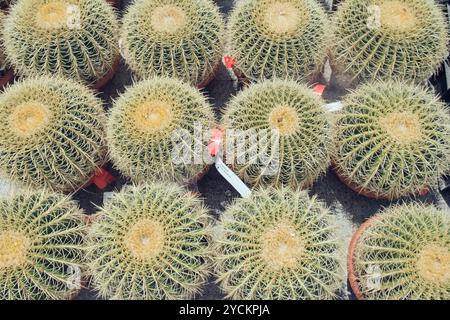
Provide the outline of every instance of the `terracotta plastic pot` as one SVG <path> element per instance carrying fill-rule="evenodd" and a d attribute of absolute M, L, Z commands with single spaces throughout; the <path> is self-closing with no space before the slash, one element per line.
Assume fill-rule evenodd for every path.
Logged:
<path fill-rule="evenodd" d="M 0 89 L 4 87 L 8 84 L 13 82 L 14 78 L 14 73 L 12 69 L 10 68 L 6 69 L 5 68 L 4 74 L 1 78 L 0 76 Z"/>
<path fill-rule="evenodd" d="M 117 56 L 111 68 L 103 77 L 93 84 L 90 87 L 95 90 L 100 90 L 102 89 L 111 81 L 115 74 L 118 68 L 121 59 L 119 54 Z"/>
<path fill-rule="evenodd" d="M 371 199 L 380 200 L 387 200 L 391 201 L 396 199 L 394 199 L 384 196 L 377 195 L 376 193 L 366 190 L 350 181 L 345 177 L 340 169 L 333 162 L 332 166 L 336 175 L 342 183 L 344 183 L 348 188 L 352 190 L 356 193 Z M 429 193 L 429 189 L 428 187 L 424 187 L 421 191 L 416 194 L 418 196 L 424 196 L 428 194 Z"/>
<path fill-rule="evenodd" d="M 347 261 L 348 280 L 353 292 L 358 300 L 364 300 L 365 298 L 360 289 L 359 283 L 357 278 L 355 274 L 354 257 L 355 255 L 356 247 L 361 236 L 369 226 L 370 227 L 376 220 L 380 219 L 379 216 L 375 216 L 370 218 L 360 226 L 353 236 L 350 243 L 348 252 Z"/>

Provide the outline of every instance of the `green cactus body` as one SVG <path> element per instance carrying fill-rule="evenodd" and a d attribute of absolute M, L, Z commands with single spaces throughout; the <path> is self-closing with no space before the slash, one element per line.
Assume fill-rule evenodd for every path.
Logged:
<path fill-rule="evenodd" d="M 102 103 L 92 92 L 80 84 L 64 79 L 44 77 L 26 79 L 7 88 L 0 96 L 0 112 L 2 116 L 0 120 L 0 173 L 15 182 L 38 188 L 45 187 L 58 191 L 72 191 L 87 182 L 104 159 L 106 152 L 103 127 L 106 120 L 103 112 Z"/>
<path fill-rule="evenodd" d="M 228 163 L 232 164 L 235 171 L 247 182 L 256 186 L 261 185 L 289 185 L 302 188 L 310 186 L 319 176 L 327 170 L 330 161 L 332 141 L 331 124 L 323 108 L 324 102 L 308 88 L 293 81 L 281 80 L 272 80 L 253 85 L 235 97 L 228 106 L 223 117 L 223 127 L 226 132 L 225 156 Z M 239 148 L 240 141 L 246 141 L 246 149 Z M 258 141 L 254 143 L 251 139 L 251 135 L 258 135 Z M 229 137 L 235 137 L 233 142 Z"/>
<path fill-rule="evenodd" d="M 364 190 L 383 198 L 394 199 L 406 195 L 419 193 L 423 188 L 437 186 L 438 178 L 449 170 L 450 160 L 450 118 L 448 109 L 436 96 L 421 87 L 394 81 L 369 83 L 347 96 L 343 101 L 344 107 L 338 117 L 335 136 L 337 149 L 335 160 L 338 170 L 345 179 Z"/>
<path fill-rule="evenodd" d="M 155 76 L 161 76 L 176 77 L 197 86 L 205 85 L 212 76 L 221 59 L 223 51 L 223 39 L 224 23 L 217 7 L 211 0 L 137 0 L 129 8 L 124 17 L 121 35 L 121 45 L 124 57 L 131 68 L 139 77 L 144 78 Z"/>
<path fill-rule="evenodd" d="M 203 131 L 208 131 L 213 128 L 215 123 L 212 109 L 202 94 L 196 89 L 176 79 L 162 78 L 153 78 L 138 83 L 116 100 L 109 116 L 107 131 L 107 137 L 110 149 L 110 156 L 117 168 L 135 181 L 143 181 L 158 178 L 180 182 L 189 182 L 205 169 L 203 154 L 208 142 L 202 135 Z M 179 136 L 182 143 L 178 143 L 175 135 Z M 178 149 L 186 146 L 188 150 Z"/>
<path fill-rule="evenodd" d="M 335 27 L 333 61 L 334 66 L 338 73 L 344 73 L 352 80 L 365 81 L 375 79 L 411 79 L 420 82 L 428 79 L 439 67 L 448 54 L 448 44 L 450 40 L 448 33 L 448 23 L 440 6 L 433 0 L 347 0 L 342 3 L 335 17 Z"/>
<path fill-rule="evenodd" d="M 3 34 L 7 56 L 17 73 L 27 76 L 46 75 L 57 75 L 92 84 L 110 72 L 118 56 L 117 36 L 118 32 L 118 25 L 115 14 L 111 6 L 105 0 L 20 0 L 12 8 L 5 22 Z"/>
<path fill-rule="evenodd" d="M 390 299 L 398 300 L 402 299 L 421 300 L 450 299 L 450 216 L 448 212 L 439 210 L 432 206 L 414 204 L 390 207 L 373 219 L 357 241 L 353 258 L 353 263 L 358 286 L 364 298 L 385 300 Z"/>
<path fill-rule="evenodd" d="M 102 297 L 113 299 L 137 299 L 142 300 L 179 299 L 189 299 L 199 292 L 207 280 L 210 256 L 211 255 L 208 243 L 210 233 L 207 211 L 197 197 L 174 184 L 160 183 L 153 183 L 139 186 L 130 186 L 113 196 L 103 208 L 91 228 L 89 239 L 89 268 L 93 278 L 93 285 Z"/>
<path fill-rule="evenodd" d="M 81 218 L 81 212 L 76 203 L 61 195 L 47 192 L 29 192 L 25 194 L 18 194 L 6 200 L 0 200 L 0 300 L 26 300 L 65 299 L 72 298 L 80 288 L 80 278 L 84 260 L 84 243 L 85 228 Z"/>
<path fill-rule="evenodd" d="M 214 235 L 215 245 L 216 274 L 220 285 L 230 299 L 281 299 L 299 300 L 304 299 L 331 299 L 345 296 L 346 283 L 343 238 L 335 218 L 322 203 L 308 196 L 306 192 L 283 188 L 279 189 L 270 188 L 257 191 L 248 199 L 239 199 L 227 208 L 215 230 Z"/>
<path fill-rule="evenodd" d="M 251 0 L 238 3 L 231 14 L 228 24 L 228 44 L 230 53 L 237 61 L 236 67 L 247 77 L 253 80 L 276 78 L 292 78 L 296 80 L 312 80 L 318 73 L 326 58 L 328 42 L 327 32 L 329 28 L 326 13 L 320 4 L 315 0 Z"/>

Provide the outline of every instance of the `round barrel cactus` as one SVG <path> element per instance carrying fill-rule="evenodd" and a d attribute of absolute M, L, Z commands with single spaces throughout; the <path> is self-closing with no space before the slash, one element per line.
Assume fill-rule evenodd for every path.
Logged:
<path fill-rule="evenodd" d="M 129 186 L 109 199 L 99 214 L 91 228 L 89 235 L 89 269 L 93 279 L 92 284 L 102 297 L 113 299 L 153 300 L 168 299 L 189 299 L 199 292 L 207 280 L 211 252 L 208 243 L 210 235 L 207 211 L 198 198 L 177 185 L 164 183 L 152 183 L 138 186 Z"/>
<path fill-rule="evenodd" d="M 0 200 L 0 300 L 27 300 L 66 299 L 73 298 L 81 287 L 81 277 L 83 268 L 85 249 L 84 244 L 85 228 L 81 218 L 82 214 L 76 203 L 64 196 L 46 191 L 40 192 L 27 192 L 27 194 L 18 194 L 6 200 Z"/>
<path fill-rule="evenodd" d="M 327 53 L 329 25 L 327 16 L 322 6 L 315 0 L 251 0 L 238 2 L 229 19 L 228 26 L 228 37 L 229 52 L 237 61 L 236 66 L 245 76 L 253 80 L 258 80 L 277 77 L 282 78 L 293 78 L 297 80 L 312 80 L 318 73 L 326 58 Z"/>
<path fill-rule="evenodd" d="M 48 75 L 58 75 L 91 84 L 95 84 L 113 69 L 114 64 L 118 58 L 118 25 L 115 13 L 111 6 L 104 0 L 73 0 L 69 1 L 49 0 L 19 0 L 11 9 L 4 24 L 3 37 L 8 58 L 17 73 L 25 76 Z"/>
<path fill-rule="evenodd" d="M 106 152 L 104 137 L 104 123 L 106 119 L 104 115 L 101 100 L 95 97 L 93 93 L 82 85 L 70 80 L 43 76 L 45 77 L 30 78 L 7 88 L 0 96 L 0 157 L 0 173 L 15 182 L 38 188 L 45 187 L 57 191 L 73 191 L 87 182 L 104 160 Z"/>
<path fill-rule="evenodd" d="M 254 84 L 231 100 L 225 111 L 223 119 L 223 128 L 226 132 L 225 155 L 227 163 L 231 164 L 240 177 L 252 185 L 288 185 L 304 188 L 310 186 L 319 176 L 327 170 L 330 161 L 332 141 L 331 123 L 323 107 L 324 103 L 313 91 L 302 85 L 290 80 L 267 80 L 258 84 Z"/>
<path fill-rule="evenodd" d="M 364 193 L 371 193 L 377 197 L 392 199 L 411 194 L 418 194 L 425 188 L 437 186 L 439 178 L 450 169 L 450 116 L 448 108 L 436 96 L 420 86 L 394 81 L 367 83 L 343 99 L 343 109 L 339 115 L 336 125 L 335 142 L 337 147 L 335 161 L 338 174 L 346 181 Z"/>
<path fill-rule="evenodd" d="M 448 22 L 440 5 L 433 0 L 347 0 L 342 2 L 335 17 L 335 27 L 333 57 L 333 64 L 337 72 L 346 75 L 352 81 L 365 81 L 375 79 L 411 79 L 420 82 L 428 79 L 439 67 L 448 54 L 448 44 L 450 40 L 448 32 Z"/>
<path fill-rule="evenodd" d="M 310 198 L 305 191 L 297 191 L 287 188 L 276 189 L 270 188 L 257 191 L 250 198 L 237 200 L 227 208 L 214 232 L 216 260 L 215 269 L 219 284 L 229 298 L 235 299 L 264 300 L 281 299 L 279 300 L 330 299 L 345 297 L 346 284 L 344 247 L 345 239 L 335 218 L 322 203 L 315 198 Z"/>
<path fill-rule="evenodd" d="M 224 22 L 215 4 L 210 0 L 137 0 L 130 5 L 123 19 L 123 24 L 121 32 L 121 46 L 125 60 L 139 77 L 144 78 L 155 76 L 162 76 L 177 77 L 196 86 L 202 87 L 211 79 L 221 60 L 223 49 L 223 40 Z"/>
<path fill-rule="evenodd" d="M 110 156 L 117 168 L 127 176 L 131 177 L 133 181 L 144 181 L 151 179 L 160 178 L 184 183 L 198 178 L 200 173 L 205 169 L 203 155 L 209 141 L 202 134 L 213 128 L 215 123 L 212 108 L 201 93 L 196 89 L 176 79 L 162 78 L 157 77 L 140 82 L 130 88 L 116 100 L 110 113 L 107 128 L 107 137 L 110 149 Z"/>
<path fill-rule="evenodd" d="M 419 300 L 423 299 L 430 300 L 450 300 L 450 212 L 439 210 L 433 206 L 416 204 L 393 206 L 367 222 L 354 240 L 354 246 L 350 258 L 352 275 L 356 279 L 351 283 L 360 298 L 366 299 L 395 300 L 404 299 Z"/>

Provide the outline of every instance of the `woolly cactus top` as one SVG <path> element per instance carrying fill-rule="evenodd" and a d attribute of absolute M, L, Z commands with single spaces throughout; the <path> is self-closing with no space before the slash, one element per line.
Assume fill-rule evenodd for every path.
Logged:
<path fill-rule="evenodd" d="M 3 32 L 7 56 L 16 71 L 20 74 L 30 76 L 46 74 L 51 75 L 55 74 L 88 83 L 94 83 L 110 71 L 118 55 L 117 37 L 118 27 L 115 14 L 111 6 L 103 0 L 20 0 L 12 8 L 6 19 Z"/>
<path fill-rule="evenodd" d="M 203 139 L 203 131 L 207 132 L 214 127 L 214 116 L 211 107 L 201 93 L 196 89 L 176 79 L 162 78 L 154 78 L 143 81 L 128 89 L 114 104 L 109 117 L 107 132 L 111 158 L 119 170 L 136 181 L 159 178 L 184 182 L 191 180 L 204 169 L 203 152 L 208 143 L 207 139 Z"/>
<path fill-rule="evenodd" d="M 414 204 L 393 207 L 386 210 L 374 219 L 358 240 L 353 261 L 358 282 L 359 288 L 364 297 L 370 299 L 434 299 L 450 300 L 450 216 L 449 212 L 439 210 L 432 206 Z"/>
<path fill-rule="evenodd" d="M 388 80 L 393 78 L 412 79 L 420 82 L 429 78 L 437 69 L 448 54 L 447 45 L 450 40 L 448 32 L 448 22 L 438 4 L 433 0 L 347 0 L 342 3 L 336 15 L 334 59 L 336 66 L 353 79 L 366 80 L 380 78 Z"/>
<path fill-rule="evenodd" d="M 317 0 L 251 0 L 238 2 L 229 19 L 228 28 L 228 42 L 230 53 L 237 61 L 237 66 L 247 77 L 256 80 L 279 77 L 283 78 L 290 77 L 299 80 L 310 80 L 324 62 L 326 55 L 328 25 L 326 13 Z"/>
<path fill-rule="evenodd" d="M 0 120 L 0 172 L 15 182 L 39 188 L 43 186 L 54 190 L 71 191 L 79 187 L 87 181 L 102 161 L 106 152 L 105 147 L 103 128 L 105 120 L 102 107 L 102 102 L 83 86 L 72 81 L 56 78 L 41 77 L 27 79 L 8 88 L 0 96 L 0 112 L 2 116 Z"/>
<path fill-rule="evenodd" d="M 223 128 L 233 135 L 237 145 L 242 139 L 248 143 L 248 148 L 242 151 L 235 146 L 226 145 L 226 160 L 234 163 L 234 168 L 237 172 L 246 182 L 256 185 L 262 185 L 269 184 L 277 186 L 282 184 L 303 187 L 307 187 L 313 183 L 321 173 L 325 172 L 328 166 L 331 153 L 331 125 L 323 108 L 324 102 L 308 88 L 293 81 L 281 80 L 271 80 L 254 85 L 237 95 L 229 104 L 225 111 L 223 119 Z M 260 137 L 259 143 L 252 143 L 251 135 Z M 250 153 L 245 156 L 244 152 Z"/>
<path fill-rule="evenodd" d="M 115 195 L 108 201 L 94 224 L 90 233 L 90 269 L 93 276 L 93 284 L 102 297 L 115 299 L 189 299 L 201 289 L 207 278 L 210 252 L 208 244 L 209 232 L 207 211 L 200 200 L 180 187 L 172 184 L 153 183 L 148 185 L 128 187 Z"/>
<path fill-rule="evenodd" d="M 449 170 L 450 162 L 450 116 L 446 106 L 434 95 L 421 87 L 393 81 L 366 84 L 346 97 L 343 102 L 344 107 L 338 118 L 335 137 L 337 147 L 336 164 L 341 174 L 351 182 L 369 192 L 391 199 L 420 192 L 423 188 L 436 186 L 440 176 Z"/>
<path fill-rule="evenodd" d="M 247 199 L 240 199 L 228 207 L 215 231 L 216 271 L 219 283 L 229 298 L 236 299 L 328 299 L 337 298 L 346 287 L 345 266 L 343 255 L 343 238 L 337 226 L 336 220 L 324 206 L 314 198 L 310 198 L 306 192 L 283 188 L 278 190 L 270 188 L 260 190 Z"/>
<path fill-rule="evenodd" d="M 79 290 L 81 270 L 84 255 L 83 238 L 85 233 L 84 226 L 80 219 L 81 211 L 74 202 L 61 195 L 46 192 L 32 193 L 17 195 L 7 200 L 0 201 L 0 300 L 7 300 L 68 299 Z"/>
<path fill-rule="evenodd" d="M 194 85 L 204 84 L 213 73 L 216 67 L 220 62 L 222 56 L 223 46 L 222 40 L 224 27 L 224 23 L 217 7 L 211 0 L 137 0 L 131 4 L 123 19 L 123 24 L 121 34 L 121 44 L 125 60 L 140 77 L 161 76 L 177 77 Z"/>

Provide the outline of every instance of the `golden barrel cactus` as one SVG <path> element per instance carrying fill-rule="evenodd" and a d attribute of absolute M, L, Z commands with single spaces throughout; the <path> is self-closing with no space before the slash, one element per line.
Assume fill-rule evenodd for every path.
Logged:
<path fill-rule="evenodd" d="M 106 144 L 104 138 L 104 126 L 106 119 L 103 111 L 102 102 L 92 92 L 82 85 L 72 81 L 54 77 L 38 77 L 28 79 L 8 87 L 0 96 L 0 112 L 2 116 L 0 120 L 0 174 L 15 182 L 36 188 L 45 187 L 57 191 L 73 191 L 86 183 L 104 161 L 106 153 Z"/>
<path fill-rule="evenodd" d="M 362 299 L 399 300 L 407 299 L 416 300 L 435 300 L 439 299 L 450 300 L 450 213 L 429 205 L 415 204 L 399 205 L 389 208 L 367 221 L 354 236 L 349 254 L 349 276 L 353 289 L 358 297 Z"/>
<path fill-rule="evenodd" d="M 82 213 L 76 203 L 64 196 L 46 191 L 21 193 L 0 202 L 0 300 L 27 300 L 66 299 L 73 298 L 81 287 L 81 278 L 84 267 L 84 258 L 85 252 L 84 239 L 86 231 L 85 226 L 81 219 Z"/>
<path fill-rule="evenodd" d="M 229 298 L 254 300 L 289 299 L 294 300 L 327 299 L 344 298 L 346 290 L 345 259 L 344 249 L 345 237 L 336 219 L 323 204 L 315 198 L 310 198 L 306 192 L 285 188 L 278 189 L 268 188 L 254 192 L 250 198 L 237 200 L 227 208 L 215 230 L 215 271 L 220 285 Z"/>
<path fill-rule="evenodd" d="M 89 239 L 89 266 L 93 286 L 102 297 L 113 299 L 159 300 L 164 299 L 189 299 L 199 292 L 207 280 L 211 254 L 209 246 L 210 231 L 207 212 L 202 203 L 197 197 L 177 185 L 158 182 L 137 186 L 129 186 L 109 199 L 102 209 L 91 228 Z"/>
<path fill-rule="evenodd" d="M 379 198 L 393 199 L 408 195 L 421 193 L 424 189 L 437 187 L 438 179 L 450 169 L 450 117 L 448 109 L 438 98 L 423 87 L 395 81 L 369 83 L 360 87 L 343 99 L 343 110 L 338 114 L 335 130 L 335 142 L 336 146 L 335 165 L 341 179 L 360 193 Z"/>

